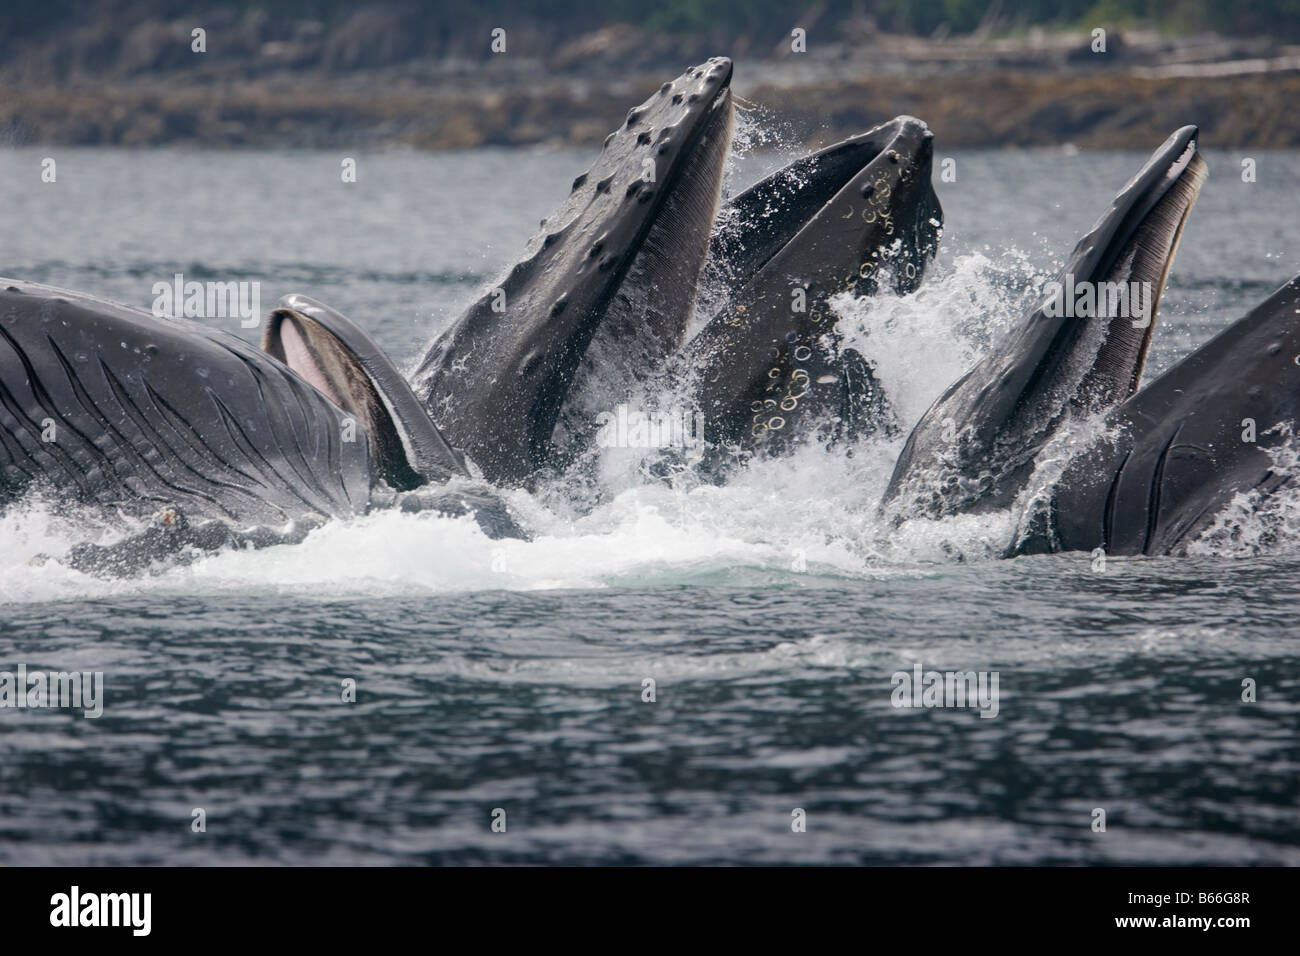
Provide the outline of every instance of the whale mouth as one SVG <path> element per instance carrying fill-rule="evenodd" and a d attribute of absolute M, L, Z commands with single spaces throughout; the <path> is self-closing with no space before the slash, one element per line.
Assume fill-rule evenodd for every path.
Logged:
<path fill-rule="evenodd" d="M 710 250 L 710 265 L 718 271 L 723 283 L 735 289 L 748 282 L 819 220 L 843 219 L 852 221 L 853 229 L 836 229 L 835 244 L 819 243 L 829 256 L 847 256 L 845 268 L 857 269 L 876 238 L 861 224 L 865 202 L 882 178 L 893 189 L 887 174 L 896 166 L 911 170 L 910 185 L 929 189 L 934 136 L 925 123 L 911 116 L 899 116 L 870 130 L 804 157 L 735 196 L 720 217 Z M 935 247 L 943 211 L 931 190 L 917 232 L 919 246 Z M 919 282 L 919 275 L 899 275 Z M 856 193 L 844 192 L 854 186 Z"/>
<path fill-rule="evenodd" d="M 553 466 L 562 468 L 580 456 L 600 415 L 630 397 L 641 384 L 653 378 L 684 344 L 710 248 L 721 196 L 722 177 L 734 127 L 733 99 L 728 84 L 723 84 L 690 134 L 684 159 L 661 184 L 649 227 L 608 300 L 563 397 L 549 441 Z"/>
<path fill-rule="evenodd" d="M 886 282 L 897 295 L 914 292 L 938 244 L 943 212 L 932 185 L 933 134 L 921 120 L 901 115 L 869 131 L 804 157 L 741 193 L 724 209 L 711 247 L 709 287 L 722 289 L 709 320 L 683 351 L 681 370 L 703 415 L 710 445 L 719 451 L 706 466 L 716 474 L 748 452 L 780 453 L 801 443 L 888 433 L 894 426 L 893 414 L 866 358 L 853 348 L 842 349 L 826 317 L 833 294 L 872 295 Z M 797 289 L 804 308 L 790 308 Z"/>
<path fill-rule="evenodd" d="M 1157 308 L 1184 225 L 1207 174 L 1207 167 L 1197 148 L 1197 129 L 1189 125 L 1172 134 L 1121 191 L 1091 230 L 1080 239 L 1062 271 L 1024 327 L 1000 348 L 992 408 L 981 416 L 984 427 L 1014 432 L 1005 425 L 1018 420 L 1024 433 L 1052 426 L 1067 408 L 1093 413 L 1115 406 L 1137 391 L 1156 320 Z"/>
<path fill-rule="evenodd" d="M 430 481 L 444 481 L 456 475 L 467 475 L 463 459 L 444 441 L 407 384 L 378 346 L 357 326 L 335 310 L 304 295 L 288 295 L 270 315 L 263 334 L 262 349 L 288 367 L 347 414 L 360 434 L 345 434 L 341 440 L 366 441 L 375 474 L 396 491 L 412 490 Z"/>
<path fill-rule="evenodd" d="M 895 508 L 899 500 L 930 514 L 1005 507 L 1023 489 L 1041 449 L 1066 419 L 1074 415 L 1092 416 L 1121 404 L 1137 390 L 1151 339 L 1158 302 L 1188 215 L 1208 172 L 1197 150 L 1197 128 L 1189 126 L 1174 132 L 1117 195 L 1108 210 L 1078 243 L 1060 274 L 1021 324 L 997 343 L 991 352 L 938 399 L 915 426 L 898 459 L 884 500 Z M 944 423 L 960 429 L 953 435 Z"/>
<path fill-rule="evenodd" d="M 1108 301 L 1099 318 L 1110 318 L 1105 328 L 1093 331 L 1104 333 L 1088 373 L 1075 396 L 1075 406 L 1089 410 L 1121 401 L 1132 395 L 1139 386 L 1156 322 L 1158 308 L 1187 218 L 1208 175 L 1208 167 L 1197 148 L 1195 128 L 1187 128 L 1174 134 L 1133 181 L 1138 183 L 1145 174 L 1161 173 L 1156 179 L 1130 199 L 1127 211 L 1105 248 L 1111 263 L 1099 266 L 1094 274 L 1101 275 Z M 1118 307 L 1124 292 L 1129 296 L 1128 309 Z M 1116 212 L 1125 207 L 1117 200 Z M 1101 292 L 1094 293 L 1099 307 Z"/>

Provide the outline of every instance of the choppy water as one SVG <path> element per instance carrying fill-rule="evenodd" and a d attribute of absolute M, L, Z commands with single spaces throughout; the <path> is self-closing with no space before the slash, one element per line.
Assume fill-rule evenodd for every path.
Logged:
<path fill-rule="evenodd" d="M 104 671 L 104 716 L 0 709 L 0 863 L 531 862 L 1300 863 L 1300 641 L 1300 542 L 1285 539 L 1260 555 L 1110 561 L 1100 574 L 1085 554 L 995 561 L 1010 535 L 1010 516 L 965 518 L 889 531 L 873 514 L 898 444 L 841 455 L 816 451 L 755 467 L 725 488 L 670 489 L 637 482 L 633 461 L 609 462 L 605 503 L 586 515 L 517 493 L 511 501 L 539 533 L 533 542 L 490 542 L 464 521 L 386 513 L 323 528 L 300 547 L 221 555 L 141 581 L 103 582 L 28 558 L 65 548 L 76 532 L 38 506 L 0 517 L 0 668 Z M 89 291 L 148 308 L 153 284 L 173 276 L 261 281 L 263 310 L 282 294 L 306 291 L 361 321 L 398 360 L 409 360 L 519 249 L 591 157 L 574 152 L 358 153 L 358 183 L 340 183 L 340 154 L 61 150 L 0 151 L 0 274 Z M 1051 152 L 955 154 L 957 181 L 937 183 L 948 220 L 941 259 L 913 298 L 841 303 L 842 328 L 863 339 L 908 424 L 1016 314 L 1146 155 Z M 1256 154 L 1257 182 L 1240 182 L 1241 154 L 1208 152 L 1211 173 L 1176 260 L 1147 376 L 1156 373 L 1300 270 L 1300 154 Z M 999 713 L 891 707 L 892 674 L 922 668 L 999 672 Z M 733 165 L 736 186 L 789 157 L 756 152 Z M 57 183 L 40 182 L 43 157 L 56 159 Z M 794 808 L 807 811 L 807 833 L 790 831 Z M 207 833 L 191 832 L 193 809 L 207 811 Z M 1106 809 L 1107 832 L 1092 832 L 1093 808 Z M 506 833 L 491 832 L 494 808 L 506 810 Z M 1244 679 L 1256 682 L 1258 702 L 1241 702 Z M 357 681 L 356 703 L 339 700 L 346 679 Z M 644 680 L 656 681 L 656 701 L 642 701 Z"/>

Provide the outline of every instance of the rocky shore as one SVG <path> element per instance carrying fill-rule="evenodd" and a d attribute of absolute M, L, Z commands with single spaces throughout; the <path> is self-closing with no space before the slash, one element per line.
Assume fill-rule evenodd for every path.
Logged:
<path fill-rule="evenodd" d="M 824 142 L 904 112 L 925 118 L 951 147 L 1059 145 L 1146 148 L 1183 122 L 1200 124 L 1206 146 L 1268 148 L 1300 145 L 1300 129 L 1289 108 L 1300 92 L 1300 50 L 1270 41 L 1198 37 L 1173 39 L 1146 30 L 1107 30 L 1105 52 L 1095 51 L 1092 31 L 1028 32 L 1009 37 L 915 38 L 854 29 L 807 30 L 806 52 L 793 52 L 784 34 L 775 45 L 752 36 L 657 34 L 619 25 L 565 39 L 534 24 L 508 30 L 506 51 L 493 54 L 488 33 L 439 37 L 439 45 L 403 37 L 401 21 L 363 13 L 332 27 L 310 21 L 276 25 L 253 13 L 203 26 L 205 51 L 194 51 L 193 25 L 185 21 L 144 21 L 124 30 L 95 23 L 33 43 L 0 45 L 0 142 L 15 144 L 228 147 L 410 147 L 440 149 L 547 144 L 596 145 L 632 105 L 682 68 L 716 52 L 736 59 L 735 92 L 791 139 Z"/>

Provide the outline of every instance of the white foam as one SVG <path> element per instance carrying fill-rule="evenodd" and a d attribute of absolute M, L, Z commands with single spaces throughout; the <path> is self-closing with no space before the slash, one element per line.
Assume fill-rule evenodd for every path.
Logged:
<path fill-rule="evenodd" d="M 1023 254 L 1012 252 L 1005 257 L 1006 265 L 998 267 L 981 251 L 958 256 L 941 277 L 934 274 L 942 265 L 935 262 L 920 289 L 908 296 L 882 294 L 872 297 L 835 296 L 831 303 L 839 317 L 837 329 L 844 338 L 843 346 L 857 349 L 875 365 L 876 374 L 905 428 L 916 422 L 943 391 L 973 365 L 995 339 L 1023 315 L 1024 302 L 1038 293 L 1046 277 L 1033 274 Z M 880 285 L 887 288 L 889 277 L 882 272 Z"/>
<path fill-rule="evenodd" d="M 1192 556 L 1205 556 L 1244 558 L 1293 550 L 1300 541 L 1300 484 L 1293 482 L 1264 497 L 1258 490 L 1237 493 L 1198 538 L 1187 545 L 1187 553 Z M 1297 443 L 1293 423 L 1283 423 L 1275 427 L 1282 435 L 1283 441 L 1274 447 L 1262 449 L 1271 457 L 1275 473 L 1286 475 L 1300 474 L 1300 447 Z"/>

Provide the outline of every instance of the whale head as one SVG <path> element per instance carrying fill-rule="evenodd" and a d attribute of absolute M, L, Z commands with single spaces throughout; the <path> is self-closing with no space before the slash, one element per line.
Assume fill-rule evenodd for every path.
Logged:
<path fill-rule="evenodd" d="M 587 364 L 603 377 L 602 389 L 616 389 L 680 345 L 694 305 L 696 284 L 709 244 L 732 126 L 731 61 L 716 57 L 663 84 L 608 137 L 596 162 L 574 180 L 570 195 L 527 245 L 524 256 L 430 346 L 413 376 L 415 392 L 452 445 L 463 450 L 491 482 L 521 484 L 552 456 L 552 434 L 599 329 L 618 345 Z"/>
<path fill-rule="evenodd" d="M 942 395 L 915 426 L 896 465 L 885 502 L 912 512 L 940 514 L 1005 506 L 1023 489 L 1038 453 L 1069 415 L 1101 413 L 1124 401 L 1137 390 L 1155 322 L 1156 309 L 1185 222 L 1207 173 L 1197 149 L 1197 129 L 1188 125 L 1172 134 L 1117 195 L 1106 212 L 1080 241 L 1042 300 L 1034 303 L 1021 323 L 999 342 L 988 355 Z"/>
<path fill-rule="evenodd" d="M 873 129 L 801 159 L 738 195 L 721 213 L 710 262 L 731 294 L 703 330 L 690 343 L 687 354 L 709 443 L 725 462 L 738 451 L 786 446 L 809 437 L 813 429 L 833 420 L 841 434 L 860 436 L 888 428 L 891 418 L 867 359 L 839 345 L 828 301 L 837 293 L 873 294 L 883 283 L 898 294 L 914 291 L 938 246 L 943 212 L 932 185 L 933 134 L 921 120 L 902 115 Z"/>

